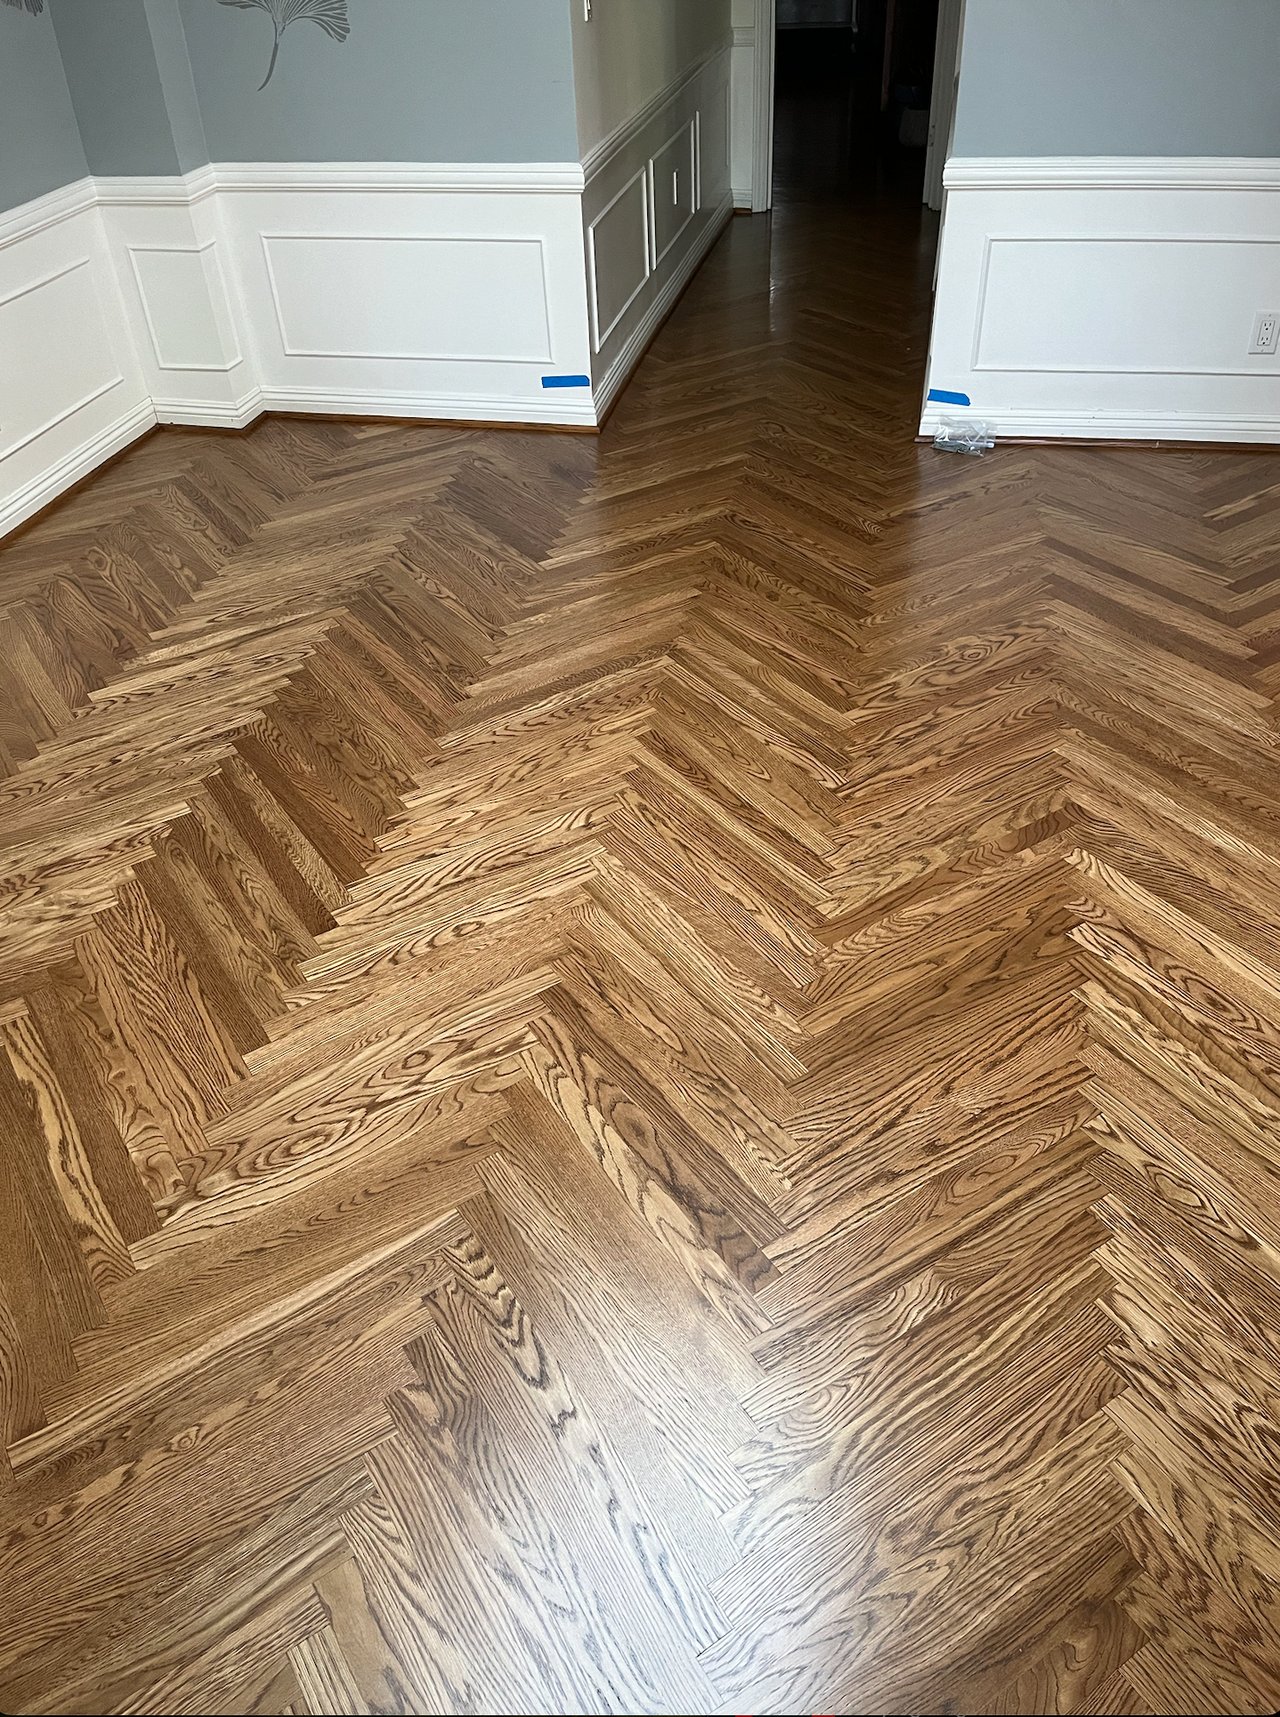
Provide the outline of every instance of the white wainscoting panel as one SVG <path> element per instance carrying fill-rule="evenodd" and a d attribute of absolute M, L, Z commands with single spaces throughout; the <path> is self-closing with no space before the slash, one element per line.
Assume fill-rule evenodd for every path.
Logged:
<path fill-rule="evenodd" d="M 155 421 L 105 247 L 99 212 L 81 187 L 70 187 L 6 215 L 0 242 L 0 534 L 10 531 Z"/>
<path fill-rule="evenodd" d="M 100 210 L 129 330 L 159 421 L 236 427 L 247 420 L 237 402 L 254 388 L 255 376 L 220 212 L 214 169 L 206 168 L 187 176 L 99 180 Z"/>
<path fill-rule="evenodd" d="M 127 249 L 155 362 L 161 371 L 226 373 L 244 362 L 231 323 L 228 294 L 217 251 L 216 239 L 201 245 L 128 244 Z"/>
<path fill-rule="evenodd" d="M 621 389 L 655 330 L 733 212 L 729 165 L 729 86 L 732 47 L 727 46 L 695 68 L 596 151 L 588 162 L 583 204 L 592 331 L 592 369 L 596 410 L 602 416 Z"/>
<path fill-rule="evenodd" d="M 929 370 L 929 387 L 969 395 L 971 414 L 994 422 L 998 435 L 1280 441 L 1280 358 L 1247 353 L 1256 312 L 1280 307 L 1280 167 L 1273 161 L 1083 159 L 1079 160 L 951 161 L 946 170 L 947 199 Z M 921 429 L 931 434 L 941 416 L 963 414 L 965 407 L 926 402 Z"/>
<path fill-rule="evenodd" d="M 593 426 L 729 214 L 729 47 L 693 69 L 597 151 L 588 171 L 576 162 L 500 164 L 215 164 L 183 177 L 89 179 L 0 216 L 0 535 L 156 421 L 243 428 L 265 409 Z"/>
<path fill-rule="evenodd" d="M 587 227 L 590 302 L 594 352 L 601 350 L 648 281 L 652 271 L 652 253 L 649 224 L 648 164 L 628 179 Z"/>
<path fill-rule="evenodd" d="M 653 266 L 655 270 L 662 267 L 697 211 L 697 172 L 696 139 L 697 115 L 691 118 L 650 157 L 648 172 L 651 217 L 650 236 Z"/>
<path fill-rule="evenodd" d="M 552 359 L 543 244 L 540 238 L 510 239 L 499 235 L 477 236 L 264 232 L 261 237 L 282 351 L 290 357 L 486 362 L 512 361 L 545 365 Z"/>
<path fill-rule="evenodd" d="M 590 385 L 546 388 L 543 377 L 589 376 L 589 339 L 581 215 L 581 171 L 553 164 L 538 182 L 527 168 L 508 183 L 509 168 L 495 167 L 486 186 L 477 168 L 443 170 L 439 184 L 431 167 L 386 169 L 386 180 L 340 167 L 328 188 L 320 168 L 284 170 L 273 179 L 267 169 L 219 168 L 219 203 L 263 405 L 286 409 L 594 425 Z"/>
<path fill-rule="evenodd" d="M 978 315 L 974 369 L 1034 372 L 1247 375 L 1280 374 L 1280 358 L 1248 357 L 1246 347 L 1256 310 L 1269 304 L 1280 288 L 1280 229 L 1274 238 L 1119 237 L 991 238 L 984 271 L 984 292 Z"/>
<path fill-rule="evenodd" d="M 184 177 L 86 179 L 0 216 L 0 536 L 157 421 L 243 428 L 265 409 L 594 426 L 580 164 L 561 162 L 505 164 L 240 164 L 206 167 Z"/>
<path fill-rule="evenodd" d="M 7 352 L 5 401 L 7 422 L 2 426 L 4 452 L 12 457 L 125 383 L 112 351 L 94 277 L 92 254 L 86 253 L 7 290 L 0 290 L 0 344 Z"/>
<path fill-rule="evenodd" d="M 697 115 L 697 148 L 698 208 L 702 208 L 705 201 L 704 184 L 729 185 L 732 179 L 731 86 L 729 78 L 715 82 L 707 92 Z M 729 64 L 731 70 L 733 61 L 730 55 Z"/>

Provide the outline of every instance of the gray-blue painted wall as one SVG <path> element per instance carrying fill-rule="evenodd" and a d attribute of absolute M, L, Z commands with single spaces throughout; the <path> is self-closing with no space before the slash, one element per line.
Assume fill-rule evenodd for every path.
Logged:
<path fill-rule="evenodd" d="M 88 168 L 49 12 L 38 16 L 0 5 L 0 211 L 7 210 L 85 176 Z"/>
<path fill-rule="evenodd" d="M 143 0 L 180 170 L 185 173 L 208 163 L 211 158 L 206 139 L 181 14 L 175 0 Z"/>
<path fill-rule="evenodd" d="M 568 0 L 349 0 L 350 34 L 344 43 L 333 42 L 315 23 L 300 19 L 285 31 L 272 81 L 258 90 L 270 60 L 273 31 L 267 14 L 206 0 L 179 0 L 208 147 L 214 160 L 558 161 L 578 159 Z"/>
<path fill-rule="evenodd" d="M 96 175 L 176 174 L 180 169 L 173 132 L 160 78 L 144 0 L 48 0 L 89 170 Z"/>
<path fill-rule="evenodd" d="M 953 146 L 958 156 L 1280 156 L 1280 0 L 968 0 Z"/>
<path fill-rule="evenodd" d="M 578 159 L 568 0 L 349 0 L 350 36 L 339 44 L 305 18 L 287 28 L 270 84 L 258 89 L 270 60 L 273 28 L 266 12 L 209 0 L 49 0 L 39 17 L 0 4 L 0 208 L 9 208 L 90 172 L 103 176 L 186 173 L 211 160 L 561 161 Z"/>
<path fill-rule="evenodd" d="M 349 0 L 351 35 L 339 45 L 304 18 L 288 28 L 271 83 L 258 90 L 270 57 L 272 26 L 265 12 L 210 0 L 48 0 L 44 15 L 0 5 L 0 209 L 9 208 L 93 171 L 100 174 L 187 172 L 209 160 L 567 160 L 577 156 L 568 0 Z M 959 155 L 1280 155 L 1280 0 L 969 0 L 953 150 Z"/>

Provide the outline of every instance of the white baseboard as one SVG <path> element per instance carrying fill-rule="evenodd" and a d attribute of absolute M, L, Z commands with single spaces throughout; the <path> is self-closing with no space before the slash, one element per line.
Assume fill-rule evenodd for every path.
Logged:
<path fill-rule="evenodd" d="M 393 390 L 267 387 L 261 390 L 259 410 L 357 416 L 388 416 L 451 422 L 506 423 L 533 423 L 569 427 L 594 427 L 598 419 L 589 388 L 581 390 L 584 397 L 578 402 L 546 402 L 524 397 L 402 392 Z"/>
<path fill-rule="evenodd" d="M 443 421 L 472 421 L 480 423 L 526 423 L 594 427 L 597 421 L 589 390 L 583 390 L 583 400 L 551 403 L 507 396 L 426 394 L 392 390 L 345 389 L 317 387 L 260 387 L 240 400 L 224 406 L 211 402 L 193 406 L 181 401 L 155 400 L 156 419 L 163 424 L 244 429 L 267 411 L 358 417 L 384 416 Z"/>
<path fill-rule="evenodd" d="M 149 400 L 133 407 L 115 422 L 82 442 L 75 450 L 53 461 L 35 478 L 16 491 L 0 498 L 0 538 L 18 527 L 107 460 L 144 434 L 155 425 L 157 417 Z"/>
<path fill-rule="evenodd" d="M 1280 356 L 1248 354 L 1256 312 L 1273 308 L 1280 260 L 1280 162 L 1268 160 L 1022 158 L 949 161 L 929 372 L 929 388 L 968 397 L 969 406 L 926 403 L 920 431 L 931 435 L 940 417 L 970 414 L 990 421 L 1005 435 L 1273 443 L 1280 418 Z"/>
<path fill-rule="evenodd" d="M 1112 439 L 1160 442 L 1237 443 L 1280 447 L 1280 417 L 1199 417 L 1165 414 L 1080 413 L 1015 411 L 1002 411 L 994 414 L 958 412 L 947 406 L 928 406 L 922 416 L 920 435 L 931 438 L 944 419 L 974 414 L 991 423 L 996 438 L 1096 440 Z"/>
<path fill-rule="evenodd" d="M 595 389 L 596 410 L 602 419 L 637 365 L 658 328 L 733 216 L 732 194 L 726 196 L 705 226 L 697 241 L 648 307 L 642 319 L 636 324 Z"/>
<path fill-rule="evenodd" d="M 157 421 L 163 425 L 235 429 L 245 429 L 261 415 L 266 408 L 261 389 L 256 389 L 234 402 L 204 401 L 200 402 L 155 398 L 153 402 Z"/>

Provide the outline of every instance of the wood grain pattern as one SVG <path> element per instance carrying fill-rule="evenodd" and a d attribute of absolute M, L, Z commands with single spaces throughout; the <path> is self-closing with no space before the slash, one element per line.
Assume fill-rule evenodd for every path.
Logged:
<path fill-rule="evenodd" d="M 1280 654 L 1277 459 L 1225 452 L 1003 447 L 979 463 L 914 444 L 932 238 L 911 198 L 890 187 L 784 201 L 772 219 L 732 224 L 598 440 L 397 424 L 264 422 L 242 438 L 157 433 L 0 552 L 0 1606 L 0 1706 L 11 1712 L 441 1711 L 1272 1712 L 1280 1698 L 1280 1175 L 1280 813 L 1272 787 Z"/>

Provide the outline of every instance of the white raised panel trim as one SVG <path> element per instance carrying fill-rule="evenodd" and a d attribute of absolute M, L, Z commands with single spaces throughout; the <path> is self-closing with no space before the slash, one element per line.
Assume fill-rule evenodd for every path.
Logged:
<path fill-rule="evenodd" d="M 653 248 L 649 191 L 649 168 L 646 164 L 637 170 L 600 211 L 588 226 L 588 261 L 589 299 L 592 321 L 593 350 L 598 354 L 624 318 L 650 279 L 653 266 Z M 605 328 L 600 328 L 596 228 L 614 208 L 638 183 L 642 187 L 641 201 L 643 226 L 643 274 L 628 297 Z"/>
<path fill-rule="evenodd" d="M 719 237 L 733 214 L 732 193 L 727 193 L 711 217 L 702 232 L 665 283 L 615 356 L 595 390 L 596 410 L 599 418 L 603 418 L 662 322 Z"/>
<path fill-rule="evenodd" d="M 1280 160 L 1258 158 L 1014 157 L 982 158 L 953 157 L 945 165 L 943 183 L 947 190 L 1093 189 L 1124 190 L 1157 189 L 1280 190 Z"/>
<path fill-rule="evenodd" d="M 94 387 L 15 441 L 3 447 L 1 458 L 8 460 L 125 382 L 125 377 L 117 371 L 115 375 Z M 85 255 L 22 285 L 0 298 L 1 309 L 83 269 L 93 267 L 93 257 Z"/>
<path fill-rule="evenodd" d="M 378 361 L 548 364 L 553 361 L 545 244 L 541 238 L 510 233 L 490 234 L 457 233 L 343 232 L 290 230 L 259 232 L 282 351 L 287 357 L 336 358 Z M 290 344 L 271 243 L 299 242 L 393 244 L 415 245 L 484 244 L 533 247 L 538 252 L 538 269 L 542 292 L 542 343 L 540 351 L 523 353 L 470 351 L 420 351 L 306 347 Z"/>
<path fill-rule="evenodd" d="M 0 307 L 23 298 L 84 267 L 91 266 L 93 260 L 88 254 L 77 258 L 53 270 L 44 273 L 0 297 Z"/>
<path fill-rule="evenodd" d="M 76 449 L 48 465 L 39 475 L 14 492 L 0 498 L 0 538 L 20 525 L 94 470 L 98 466 L 148 431 L 158 421 L 150 399 L 136 405 L 108 427 L 82 442 Z"/>
<path fill-rule="evenodd" d="M 722 209 L 733 208 L 728 140 L 730 89 L 735 53 L 727 31 L 723 45 L 681 76 L 588 158 L 589 175 L 583 201 L 592 323 L 592 369 L 598 408 L 602 413 L 615 398 L 662 318 L 722 228 Z"/>
<path fill-rule="evenodd" d="M 212 266 L 216 272 L 224 304 L 229 306 L 230 298 L 217 249 L 217 240 L 210 240 L 201 245 L 156 244 L 129 243 L 126 247 L 143 314 L 153 349 L 157 368 L 162 371 L 201 373 L 226 373 L 242 365 L 245 360 L 238 344 L 234 359 L 217 363 L 185 363 L 165 361 L 162 348 L 162 338 L 154 320 L 147 287 L 137 262 L 138 256 L 148 254 L 193 255 L 202 258 L 211 253 Z"/>
<path fill-rule="evenodd" d="M 0 215 L 0 304 L 6 348 L 0 355 L 5 384 L 0 393 L 0 534 L 15 528 L 155 420 L 129 329 L 116 274 L 110 263 L 92 181 L 87 178 Z"/>
<path fill-rule="evenodd" d="M 1247 353 L 1250 325 L 1280 272 L 1280 160 L 1178 158 L 1040 158 L 949 162 L 928 385 L 969 396 L 969 408 L 924 403 L 921 430 L 931 434 L 941 417 L 970 411 L 1007 435 L 1274 443 L 1280 415 L 1280 359 Z"/>
<path fill-rule="evenodd" d="M 0 214 L 0 249 L 24 240 L 50 227 L 58 225 L 96 206 L 95 180 L 87 177 Z"/>
<path fill-rule="evenodd" d="M 652 265 L 655 272 L 679 240 L 698 211 L 699 203 L 697 176 L 697 146 L 696 135 L 697 113 L 691 119 L 679 127 L 650 155 L 648 165 L 648 189 L 650 210 L 649 229 Z M 689 150 L 688 166 L 691 177 L 689 211 L 684 220 L 673 231 L 661 251 L 657 250 L 658 236 L 658 162 L 674 145 L 686 142 Z"/>
<path fill-rule="evenodd" d="M 18 440 L 4 448 L 3 457 L 9 459 L 124 383 L 123 375 L 118 374 L 107 381 L 92 389 Z"/>
<path fill-rule="evenodd" d="M 1280 232 L 1273 238 L 1217 233 L 1102 235 L 1082 231 L 1078 233 L 1020 235 L 1016 237 L 991 236 L 987 238 L 982 271 L 982 283 L 975 322 L 971 367 L 974 372 L 1021 374 L 1053 374 L 1205 376 L 1232 375 L 1254 377 L 1280 374 L 1280 357 L 1259 355 L 1248 361 L 1211 365 L 1188 363 L 1181 364 L 1076 362 L 1004 363 L 982 361 L 982 338 L 986 322 L 993 259 L 999 247 L 1055 244 L 1089 246 L 1241 246 L 1280 250 Z M 1276 278 L 1280 282 L 1280 256 L 1276 265 Z"/>
<path fill-rule="evenodd" d="M 582 162 L 584 183 L 600 172 L 626 145 L 640 134 L 648 124 L 681 96 L 714 63 L 731 52 L 734 40 L 728 39 L 681 73 L 632 116 L 619 125 L 584 156 Z"/>

